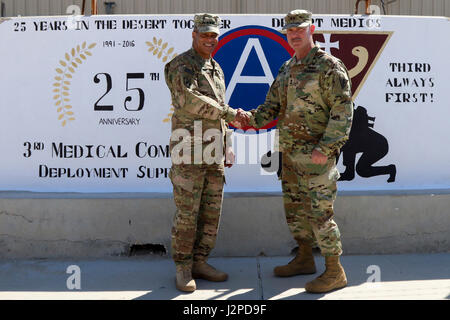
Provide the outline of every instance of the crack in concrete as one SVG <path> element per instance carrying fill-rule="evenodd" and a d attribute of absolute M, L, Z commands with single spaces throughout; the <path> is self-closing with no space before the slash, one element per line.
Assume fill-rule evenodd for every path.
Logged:
<path fill-rule="evenodd" d="M 103 239 L 92 239 L 80 240 L 60 239 L 29 239 L 7 234 L 0 234 L 0 237 L 7 237 L 19 240 L 26 241 L 33 241 L 34 245 L 37 242 L 66 242 L 77 243 L 98 242 L 107 242 L 124 244 L 125 245 L 130 246 L 131 244 L 127 242 L 119 240 Z"/>
<path fill-rule="evenodd" d="M 405 232 L 401 234 L 393 235 L 389 236 L 373 237 L 362 237 L 364 236 L 358 237 L 346 237 L 346 239 L 359 239 L 363 238 L 365 240 L 373 240 L 388 239 L 402 237 L 408 237 L 427 235 L 440 234 L 442 233 L 447 234 L 445 233 L 450 233 L 450 230 L 440 230 L 436 231 L 430 232 L 425 232 L 411 233 Z"/>
<path fill-rule="evenodd" d="M 261 299 L 259 300 L 264 300 L 264 294 L 262 280 L 261 271 L 261 267 L 259 259 L 259 257 L 256 258 L 257 266 L 257 272 L 258 286 L 258 290 L 260 294 L 259 298 Z"/>
<path fill-rule="evenodd" d="M 5 211 L 0 211 L 0 215 L 3 215 L 1 214 L 8 216 L 18 217 L 22 218 L 29 223 L 32 223 L 34 220 L 31 219 L 26 217 L 23 215 L 9 213 Z"/>

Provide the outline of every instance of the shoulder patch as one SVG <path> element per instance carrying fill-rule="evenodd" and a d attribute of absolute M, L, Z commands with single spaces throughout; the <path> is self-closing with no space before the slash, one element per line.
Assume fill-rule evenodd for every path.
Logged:
<path fill-rule="evenodd" d="M 323 64 L 325 64 L 332 68 L 338 63 L 339 59 L 338 59 L 335 57 L 322 50 L 319 50 L 318 53 L 318 63 Z"/>

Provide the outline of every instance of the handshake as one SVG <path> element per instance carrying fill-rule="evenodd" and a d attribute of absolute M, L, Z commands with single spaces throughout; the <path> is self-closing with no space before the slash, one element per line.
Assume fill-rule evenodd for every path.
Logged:
<path fill-rule="evenodd" d="M 235 127 L 239 129 L 246 127 L 248 127 L 250 124 L 250 119 L 251 113 L 249 112 L 244 111 L 243 109 L 239 108 L 237 111 L 237 113 L 235 119 L 231 122 L 230 123 Z"/>

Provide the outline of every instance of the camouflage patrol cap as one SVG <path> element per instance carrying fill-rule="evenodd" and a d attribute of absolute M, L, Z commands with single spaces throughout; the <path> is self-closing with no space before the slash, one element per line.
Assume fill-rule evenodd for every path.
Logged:
<path fill-rule="evenodd" d="M 281 32 L 285 34 L 287 30 L 288 29 L 292 27 L 297 27 L 302 28 L 306 27 L 312 23 L 312 17 L 311 19 L 312 14 L 310 11 L 297 9 L 297 10 L 290 11 L 285 17 L 284 20 L 285 20 L 285 24 L 283 27 Z"/>
<path fill-rule="evenodd" d="M 221 23 L 219 16 L 206 13 L 202 13 L 200 14 L 196 14 L 194 17 L 194 30 L 196 30 L 201 33 L 209 32 L 213 32 L 217 34 L 220 34 L 219 28 L 219 24 Z"/>

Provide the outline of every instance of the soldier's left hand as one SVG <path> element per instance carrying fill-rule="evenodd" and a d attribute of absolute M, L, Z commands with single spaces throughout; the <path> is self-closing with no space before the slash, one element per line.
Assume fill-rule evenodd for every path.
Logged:
<path fill-rule="evenodd" d="M 241 123 L 241 127 L 244 127 L 249 125 L 250 117 L 250 113 L 243 110 L 244 109 L 239 108 L 237 111 L 237 114 L 235 120 Z"/>
<path fill-rule="evenodd" d="M 328 160 L 327 156 L 323 154 L 315 149 L 314 149 L 312 153 L 311 159 L 314 164 L 318 164 L 322 165 L 326 164 L 327 160 Z"/>
<path fill-rule="evenodd" d="M 235 161 L 235 155 L 232 147 L 227 147 L 225 153 L 225 167 L 232 167 Z"/>

